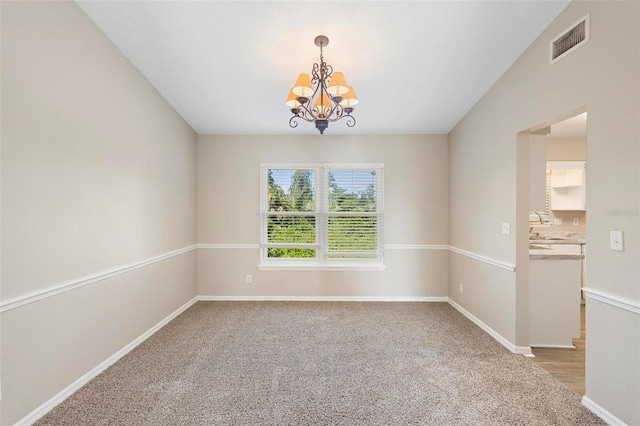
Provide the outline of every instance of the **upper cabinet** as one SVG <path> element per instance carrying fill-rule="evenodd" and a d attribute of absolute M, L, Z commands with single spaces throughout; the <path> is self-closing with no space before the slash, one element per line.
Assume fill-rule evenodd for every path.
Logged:
<path fill-rule="evenodd" d="M 550 183 L 549 187 L 550 207 L 551 210 L 577 211 L 582 211 L 586 210 L 586 161 L 547 161 L 547 167 L 550 171 Z"/>

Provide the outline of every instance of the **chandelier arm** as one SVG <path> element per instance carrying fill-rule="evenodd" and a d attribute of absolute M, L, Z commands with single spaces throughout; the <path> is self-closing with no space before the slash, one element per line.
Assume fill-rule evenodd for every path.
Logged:
<path fill-rule="evenodd" d="M 335 122 L 339 121 L 343 119 L 346 119 L 346 124 L 350 127 L 354 127 L 356 123 L 355 117 L 349 114 L 343 114 L 332 119 L 328 119 L 329 122 Z"/>
<path fill-rule="evenodd" d="M 333 122 L 338 121 L 346 116 L 344 112 L 344 107 L 332 99 L 333 103 L 334 103 L 333 107 L 329 113 L 328 112 L 327 116 L 330 122 Z"/>
<path fill-rule="evenodd" d="M 325 67 L 325 78 L 327 81 L 325 82 L 327 85 L 333 73 L 333 68 L 331 65 L 324 63 Z"/>
<path fill-rule="evenodd" d="M 304 105 L 302 105 L 298 107 L 296 115 L 295 114 L 293 118 L 299 118 L 304 120 L 308 122 L 312 122 L 315 121 L 315 117 L 313 113 Z"/>
<path fill-rule="evenodd" d="M 315 99 L 317 98 L 318 91 L 320 91 L 320 96 L 322 95 L 323 89 L 323 85 L 320 83 L 319 82 L 315 88 L 314 92 L 310 99 L 310 103 Z"/>
<path fill-rule="evenodd" d="M 293 115 L 290 119 L 289 122 L 289 126 L 292 128 L 296 128 L 298 125 L 299 124 L 297 120 L 295 119 L 301 118 L 301 117 L 297 115 Z"/>
<path fill-rule="evenodd" d="M 312 76 L 311 83 L 314 85 L 318 82 L 320 81 L 321 71 L 321 67 L 318 63 L 314 63 L 312 68 L 311 75 Z"/>
<path fill-rule="evenodd" d="M 348 127 L 354 127 L 356 123 L 356 120 L 354 116 L 348 115 L 347 116 L 343 116 L 343 117 L 347 117 L 347 119 L 346 123 Z"/>

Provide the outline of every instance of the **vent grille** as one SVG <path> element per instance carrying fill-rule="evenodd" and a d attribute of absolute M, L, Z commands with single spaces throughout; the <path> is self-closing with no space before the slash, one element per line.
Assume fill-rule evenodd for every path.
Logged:
<path fill-rule="evenodd" d="M 586 15 L 575 24 L 552 40 L 550 46 L 550 64 L 552 64 L 578 48 L 589 41 L 589 15 Z"/>

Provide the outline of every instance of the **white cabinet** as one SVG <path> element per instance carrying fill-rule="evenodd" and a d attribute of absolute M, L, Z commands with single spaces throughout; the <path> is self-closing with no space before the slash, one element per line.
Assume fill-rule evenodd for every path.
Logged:
<path fill-rule="evenodd" d="M 581 288 L 586 286 L 586 244 L 582 243 L 580 244 L 554 244 L 551 248 L 564 252 L 571 254 L 578 254 L 584 256 L 581 262 Z"/>
<path fill-rule="evenodd" d="M 547 167 L 550 171 L 550 210 L 581 211 L 586 210 L 586 161 L 547 161 Z"/>
<path fill-rule="evenodd" d="M 539 347 L 573 348 L 573 338 L 580 337 L 580 259 L 563 259 L 550 256 L 544 259 L 531 259 L 529 263 L 529 332 L 530 346 Z"/>
<path fill-rule="evenodd" d="M 579 244 L 553 244 L 552 248 L 565 253 L 581 255 L 582 254 L 581 245 Z"/>

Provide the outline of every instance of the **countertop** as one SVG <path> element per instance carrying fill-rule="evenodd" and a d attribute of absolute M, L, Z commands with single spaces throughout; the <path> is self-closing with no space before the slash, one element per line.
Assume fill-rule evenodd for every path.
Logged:
<path fill-rule="evenodd" d="M 574 232 L 552 231 L 550 232 L 537 232 L 529 235 L 530 242 L 536 244 L 586 244 L 586 234 L 583 232 Z"/>
<path fill-rule="evenodd" d="M 560 250 L 552 249 L 543 249 L 545 248 L 538 249 L 534 248 L 530 248 L 529 253 L 530 255 L 530 259 L 544 259 L 551 260 L 584 259 L 585 256 L 581 254 L 572 254 L 564 252 Z"/>
<path fill-rule="evenodd" d="M 530 238 L 529 243 L 533 246 L 544 246 L 539 248 L 530 248 L 530 259 L 584 259 L 585 255 L 567 253 L 560 249 L 554 249 L 552 245 L 577 245 L 586 244 L 586 234 L 579 232 L 541 232 Z"/>
<path fill-rule="evenodd" d="M 581 244 L 586 244 L 586 241 L 583 237 L 582 239 L 578 238 L 571 238 L 563 239 L 557 238 L 559 239 L 531 239 L 529 240 L 531 244 L 570 244 L 574 245 Z"/>

